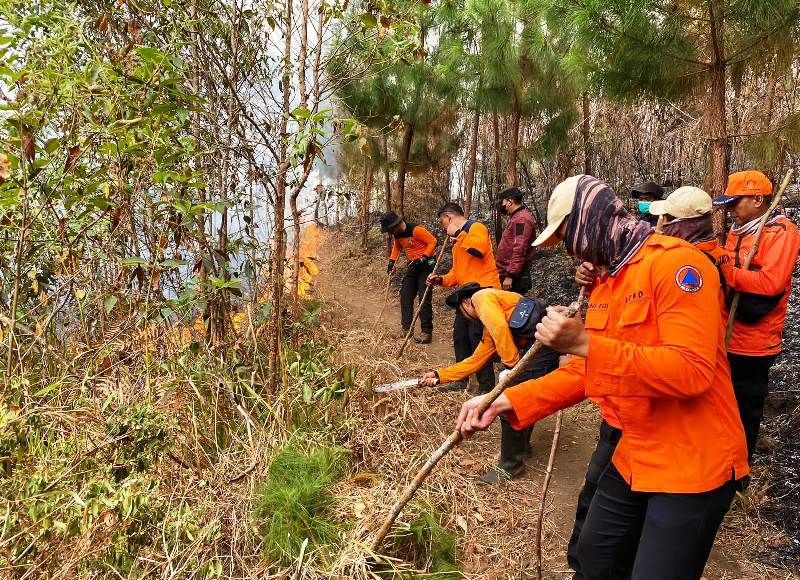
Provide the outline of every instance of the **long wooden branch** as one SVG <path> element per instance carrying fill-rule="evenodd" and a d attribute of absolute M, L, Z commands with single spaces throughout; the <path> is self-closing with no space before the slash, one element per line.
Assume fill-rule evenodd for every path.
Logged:
<path fill-rule="evenodd" d="M 391 509 L 371 545 L 372 552 L 377 552 L 398 516 L 411 499 L 439 461 L 463 439 L 459 430 L 455 430 L 429 458 Z M 516 383 L 518 378 L 544 346 L 538 339 L 523 356 L 514 368 L 488 393 L 483 398 L 481 404 L 477 409 L 476 416 L 481 416 L 502 393 L 509 386 Z M 570 306 L 566 314 L 567 319 L 577 315 L 584 300 L 584 290 L 582 287 L 577 301 Z"/>

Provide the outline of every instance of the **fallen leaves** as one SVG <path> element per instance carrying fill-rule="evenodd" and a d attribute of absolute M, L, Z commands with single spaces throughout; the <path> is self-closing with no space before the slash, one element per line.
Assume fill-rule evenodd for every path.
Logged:
<path fill-rule="evenodd" d="M 11 162 L 5 154 L 0 153 L 0 186 L 10 177 L 11 171 Z"/>

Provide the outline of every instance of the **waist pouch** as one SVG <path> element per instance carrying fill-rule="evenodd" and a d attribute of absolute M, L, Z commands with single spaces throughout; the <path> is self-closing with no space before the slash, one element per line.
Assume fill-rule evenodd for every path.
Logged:
<path fill-rule="evenodd" d="M 520 337 L 531 338 L 535 335 L 536 326 L 544 316 L 546 311 L 546 304 L 543 300 L 524 297 L 519 300 L 510 318 L 508 325 L 513 336 Z"/>
<path fill-rule="evenodd" d="M 745 324 L 756 324 L 768 314 L 775 309 L 785 295 L 785 290 L 779 294 L 773 296 L 763 295 L 741 292 L 739 301 L 735 316 L 736 320 Z M 735 292 L 729 292 L 726 297 L 726 306 L 730 310 Z"/>

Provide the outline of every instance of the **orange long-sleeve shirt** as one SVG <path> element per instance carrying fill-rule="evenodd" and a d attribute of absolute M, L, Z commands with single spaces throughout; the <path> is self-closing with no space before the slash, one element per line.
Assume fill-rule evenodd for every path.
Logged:
<path fill-rule="evenodd" d="M 394 261 L 399 257 L 401 250 L 405 250 L 408 260 L 413 261 L 423 257 L 428 257 L 433 256 L 437 243 L 437 239 L 423 226 L 411 223 L 407 223 L 404 231 L 393 235 L 394 241 L 390 259 Z"/>
<path fill-rule="evenodd" d="M 573 358 L 567 365 L 542 378 L 526 382 L 505 391 L 513 407 L 508 420 L 519 429 L 590 396 L 611 409 L 618 419 L 623 432 L 612 462 L 635 492 L 699 493 L 714 489 L 733 478 L 739 479 L 749 472 L 744 435 L 732 387 L 725 349 L 719 273 L 709 259 L 685 241 L 653 234 L 628 264 L 615 276 L 602 278 L 593 290 L 585 323 L 589 339 L 588 358 Z"/>
<path fill-rule="evenodd" d="M 492 244 L 487 227 L 479 222 L 468 220 L 457 235 L 452 250 L 452 268 L 443 278 L 442 285 L 448 287 L 458 286 L 471 282 L 476 282 L 485 287 L 500 288 L 500 282 L 495 261 Z"/>
<path fill-rule="evenodd" d="M 724 249 L 728 258 L 722 260 L 721 269 L 728 287 L 736 291 L 775 297 L 783 291 L 783 296 L 776 307 L 755 324 L 747 324 L 736 320 L 728 350 L 732 353 L 753 356 L 773 355 L 780 352 L 792 280 L 792 274 L 800 248 L 800 234 L 797 227 L 785 217 L 781 216 L 765 225 L 758 249 L 749 270 L 744 270 L 743 266 L 755 239 L 755 234 L 743 236 L 729 232 Z M 727 308 L 724 313 L 727 320 Z"/>
<path fill-rule="evenodd" d="M 520 359 L 518 345 L 509 328 L 508 322 L 521 298 L 520 294 L 491 288 L 487 288 L 476 292 L 472 297 L 472 303 L 480 320 L 484 326 L 482 340 L 471 356 L 451 366 L 436 370 L 441 382 L 450 382 L 463 379 L 481 370 L 497 352 L 501 360 L 509 368 L 514 367 Z"/>

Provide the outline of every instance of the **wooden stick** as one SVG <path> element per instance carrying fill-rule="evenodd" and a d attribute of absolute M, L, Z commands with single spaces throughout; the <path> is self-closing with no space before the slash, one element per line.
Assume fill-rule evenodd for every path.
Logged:
<path fill-rule="evenodd" d="M 421 299 L 415 311 L 414 317 L 405 337 L 404 341 L 401 346 L 397 356 L 398 358 L 402 357 L 405 349 L 414 331 L 415 325 L 421 311 L 422 307 L 426 300 L 433 286 L 429 283 L 428 283 Z M 450 242 L 450 237 L 446 236 L 432 271 L 431 275 L 435 275 L 446 249 Z"/>
<path fill-rule="evenodd" d="M 536 531 L 536 561 L 537 579 L 542 580 L 542 552 L 541 550 L 543 523 L 546 497 L 550 482 L 558 446 L 560 432 L 562 423 L 563 411 L 559 410 L 556 416 L 556 420 L 548 463 L 544 479 L 540 496 L 540 503 L 537 520 Z"/>
<path fill-rule="evenodd" d="M 396 269 L 394 266 L 389 273 L 387 279 L 384 297 L 384 301 L 381 309 L 372 327 L 371 332 L 374 332 L 383 315 L 386 308 L 388 304 L 389 299 L 389 295 L 391 284 L 392 279 Z"/>
<path fill-rule="evenodd" d="M 760 220 L 753 244 L 745 259 L 743 266 L 743 270 L 749 270 L 758 248 L 766 223 L 770 218 L 776 209 L 780 201 L 785 190 L 790 182 L 793 175 L 793 169 L 789 169 L 777 193 L 774 197 L 767 211 Z M 732 336 L 735 320 L 735 315 L 740 299 L 740 293 L 736 292 L 733 297 L 728 317 L 725 341 L 726 346 L 728 346 Z"/>
<path fill-rule="evenodd" d="M 373 541 L 371 546 L 372 552 L 377 552 L 381 544 L 388 534 L 394 522 L 439 461 L 462 440 L 460 430 L 455 430 L 431 456 L 419 471 L 400 497 L 393 506 Z M 479 418 L 503 392 L 508 386 L 512 385 L 544 345 L 537 340 L 521 358 L 515 367 L 488 393 L 484 396 L 477 410 L 477 415 Z M 584 299 L 584 289 L 581 288 L 578 300 L 570 306 L 566 314 L 567 319 L 574 317 L 579 311 Z"/>

